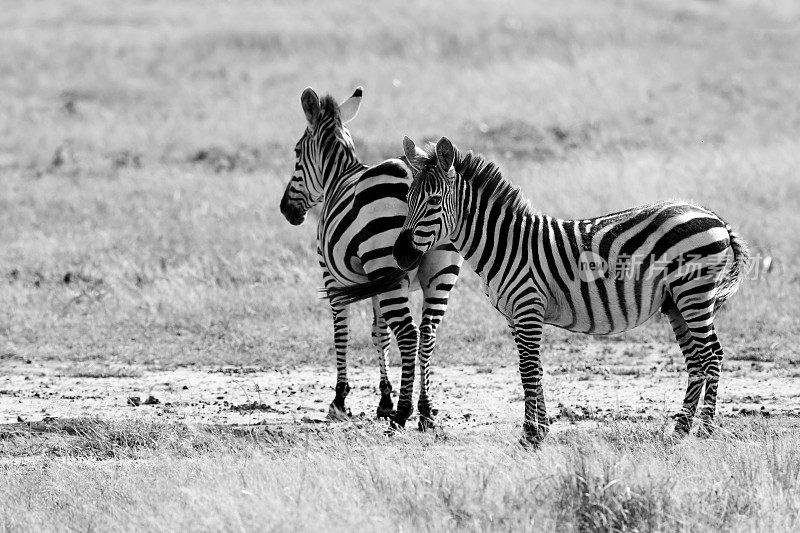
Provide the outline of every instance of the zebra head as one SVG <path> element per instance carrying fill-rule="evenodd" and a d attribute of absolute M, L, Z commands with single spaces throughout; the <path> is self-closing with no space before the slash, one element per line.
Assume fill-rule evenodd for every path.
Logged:
<path fill-rule="evenodd" d="M 407 271 L 417 267 L 423 254 L 436 245 L 448 238 L 454 226 L 454 216 L 456 204 L 455 183 L 457 174 L 454 167 L 455 157 L 455 148 L 446 136 L 440 139 L 434 149 L 420 150 L 410 138 L 404 137 L 404 152 L 413 173 L 414 177 L 407 196 L 408 212 L 403 228 L 393 247 L 393 255 L 399 267 Z"/>
<path fill-rule="evenodd" d="M 325 187 L 329 181 L 358 163 L 353 142 L 350 133 L 344 125 L 353 119 L 358 112 L 362 95 L 362 87 L 359 86 L 348 100 L 339 106 L 331 96 L 327 95 L 320 99 L 312 88 L 306 88 L 301 95 L 301 103 L 308 123 L 303 135 L 295 147 L 296 160 L 294 173 L 286 188 L 280 204 L 281 213 L 292 225 L 299 225 L 305 220 L 308 210 L 321 201 L 324 195 Z"/>

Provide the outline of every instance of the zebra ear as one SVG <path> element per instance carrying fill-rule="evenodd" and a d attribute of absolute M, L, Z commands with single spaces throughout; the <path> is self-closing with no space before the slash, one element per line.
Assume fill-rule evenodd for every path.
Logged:
<path fill-rule="evenodd" d="M 311 87 L 307 87 L 303 92 L 301 96 L 301 104 L 308 122 L 311 127 L 315 126 L 320 114 L 320 103 L 319 98 L 316 93 Z"/>
<path fill-rule="evenodd" d="M 340 105 L 340 116 L 343 124 L 346 124 L 355 118 L 359 110 L 362 96 L 363 88 L 358 86 L 350 98 Z"/>
<path fill-rule="evenodd" d="M 445 172 L 451 179 L 455 174 L 450 172 L 453 168 L 455 157 L 455 150 L 450 140 L 443 136 L 437 143 L 436 147 L 437 165 L 441 171 Z"/>
<path fill-rule="evenodd" d="M 419 162 L 421 158 L 425 157 L 425 153 L 421 150 L 417 148 L 415 144 L 408 136 L 404 136 L 403 141 L 403 147 L 404 153 L 409 165 L 416 174 L 420 169 L 420 164 Z"/>

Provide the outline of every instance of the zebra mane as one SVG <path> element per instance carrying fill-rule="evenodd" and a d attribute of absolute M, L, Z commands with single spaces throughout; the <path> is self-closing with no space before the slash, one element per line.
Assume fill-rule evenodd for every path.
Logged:
<path fill-rule="evenodd" d="M 479 154 L 475 154 L 472 150 L 464 153 L 455 147 L 455 158 L 454 167 L 457 173 L 477 191 L 483 194 L 490 194 L 492 198 L 517 210 L 521 210 L 532 215 L 533 211 L 528 200 L 524 196 L 520 188 L 504 177 L 498 165 Z M 436 165 L 435 145 L 428 142 L 422 151 L 426 154 L 419 161 L 421 167 L 426 171 L 433 169 Z"/>
<path fill-rule="evenodd" d="M 320 102 L 321 116 L 330 117 L 338 124 L 341 124 L 340 112 L 338 102 L 329 94 L 327 94 L 320 98 Z"/>

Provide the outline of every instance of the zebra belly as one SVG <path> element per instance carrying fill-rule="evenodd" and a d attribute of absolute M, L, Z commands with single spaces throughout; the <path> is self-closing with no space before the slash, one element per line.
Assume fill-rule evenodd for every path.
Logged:
<path fill-rule="evenodd" d="M 683 292 L 694 287 L 716 287 L 733 255 L 727 245 L 727 230 L 715 227 L 676 243 L 657 256 L 642 254 L 638 263 L 622 266 L 617 255 L 604 258 L 601 262 L 606 266 L 588 272 L 579 270 L 577 276 L 571 281 L 553 284 L 554 304 L 547 307 L 553 311 L 546 318 L 547 322 L 573 331 L 595 334 L 619 333 L 641 325 L 658 312 L 668 295 L 675 299 Z M 709 250 L 710 253 L 696 254 L 695 250 Z"/>
<path fill-rule="evenodd" d="M 548 302 L 545 322 L 574 332 L 593 334 L 606 334 L 621 333 L 643 324 L 659 310 L 665 299 L 667 292 L 667 285 L 663 279 L 637 282 L 632 280 L 622 281 L 609 278 L 602 278 L 588 282 L 581 280 L 571 283 L 566 294 L 559 287 L 553 290 L 552 302 Z"/>

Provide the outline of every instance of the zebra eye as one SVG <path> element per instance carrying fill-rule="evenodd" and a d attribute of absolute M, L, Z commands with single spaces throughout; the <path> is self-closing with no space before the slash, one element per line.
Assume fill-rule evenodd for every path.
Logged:
<path fill-rule="evenodd" d="M 442 201 L 442 197 L 439 195 L 432 195 L 433 196 L 430 196 L 428 202 L 432 205 L 436 206 L 440 205 Z"/>

